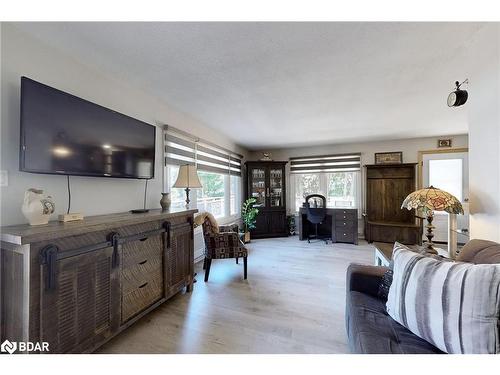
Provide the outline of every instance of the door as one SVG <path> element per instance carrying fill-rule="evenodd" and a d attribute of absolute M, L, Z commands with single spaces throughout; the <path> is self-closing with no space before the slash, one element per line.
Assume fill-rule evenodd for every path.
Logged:
<path fill-rule="evenodd" d="M 268 208 L 282 210 L 285 204 L 284 200 L 285 200 L 284 172 L 284 168 L 280 166 L 276 167 L 269 167 L 269 181 L 267 194 L 269 199 L 268 202 Z"/>
<path fill-rule="evenodd" d="M 468 231 L 469 227 L 469 210 L 468 203 L 469 199 L 468 174 L 468 152 L 451 152 L 424 153 L 422 159 L 422 186 L 427 187 L 431 185 L 447 192 L 455 196 L 462 204 L 465 214 L 463 215 L 457 215 L 457 228 Z M 446 243 L 448 239 L 448 213 L 435 211 L 433 224 L 435 227 L 433 241 Z"/>
<path fill-rule="evenodd" d="M 266 207 L 267 203 L 266 194 L 267 187 L 266 180 L 266 168 L 261 166 L 251 166 L 249 173 L 249 190 L 250 196 L 256 199 L 254 206 L 258 208 L 262 208 Z"/>
<path fill-rule="evenodd" d="M 169 292 L 167 297 L 176 293 L 189 283 L 192 277 L 193 271 L 194 254 L 193 239 L 193 231 L 191 223 L 184 223 L 180 224 L 175 224 L 170 227 L 170 234 L 166 233 L 167 238 L 166 261 L 166 290 Z"/>
<path fill-rule="evenodd" d="M 63 259 L 56 261 L 55 283 L 49 290 L 47 280 L 48 265 L 44 265 L 42 270 L 41 315 L 40 340 L 49 342 L 49 350 L 53 353 L 68 353 L 72 352 L 81 353 L 92 349 L 94 345 L 100 342 L 117 329 L 119 322 L 119 271 L 119 267 L 112 268 L 112 260 L 113 248 L 111 247 Z"/>
<path fill-rule="evenodd" d="M 286 213 L 282 211 L 277 211 L 275 212 L 270 212 L 269 217 L 270 215 L 270 230 L 271 234 L 282 235 L 287 232 L 286 221 Z"/>

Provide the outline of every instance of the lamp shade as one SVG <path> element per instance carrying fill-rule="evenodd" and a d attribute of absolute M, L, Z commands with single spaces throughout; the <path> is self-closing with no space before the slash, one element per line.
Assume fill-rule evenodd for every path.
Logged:
<path fill-rule="evenodd" d="M 202 186 L 197 174 L 197 170 L 196 166 L 192 165 L 184 165 L 180 166 L 177 179 L 173 186 L 175 188 L 201 188 Z"/>
<path fill-rule="evenodd" d="M 445 211 L 454 214 L 465 214 L 461 202 L 456 197 L 445 191 L 431 186 L 427 188 L 415 191 L 408 195 L 403 202 L 401 208 L 407 208 L 408 210 L 415 209 L 423 211 L 426 215 L 430 214 L 434 211 Z"/>

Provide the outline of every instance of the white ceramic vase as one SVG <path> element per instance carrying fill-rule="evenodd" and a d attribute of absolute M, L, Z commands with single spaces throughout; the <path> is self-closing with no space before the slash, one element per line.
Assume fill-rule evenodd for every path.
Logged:
<path fill-rule="evenodd" d="M 30 225 L 34 226 L 39 225 L 47 224 L 49 220 L 50 216 L 55 210 L 55 206 L 54 202 L 51 197 L 44 194 L 43 190 L 33 189 L 35 188 L 30 188 L 25 192 L 24 201 L 22 207 L 22 211 L 24 215 L 27 219 Z"/>

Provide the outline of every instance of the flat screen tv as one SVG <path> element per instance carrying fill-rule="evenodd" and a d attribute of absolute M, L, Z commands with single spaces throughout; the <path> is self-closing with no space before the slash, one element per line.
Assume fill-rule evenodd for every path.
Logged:
<path fill-rule="evenodd" d="M 155 149 L 155 135 L 156 127 L 35 81 L 26 77 L 21 77 L 21 120 L 20 171 L 49 174 L 91 176 L 146 179 L 154 178 Z"/>

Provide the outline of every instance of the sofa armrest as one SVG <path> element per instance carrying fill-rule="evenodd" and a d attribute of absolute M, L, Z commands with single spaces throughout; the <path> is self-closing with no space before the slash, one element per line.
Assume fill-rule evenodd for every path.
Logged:
<path fill-rule="evenodd" d="M 347 291 L 355 291 L 371 295 L 378 298 L 379 285 L 383 275 L 390 268 L 386 267 L 366 265 L 350 264 L 347 270 L 347 276 L 346 285 Z"/>

